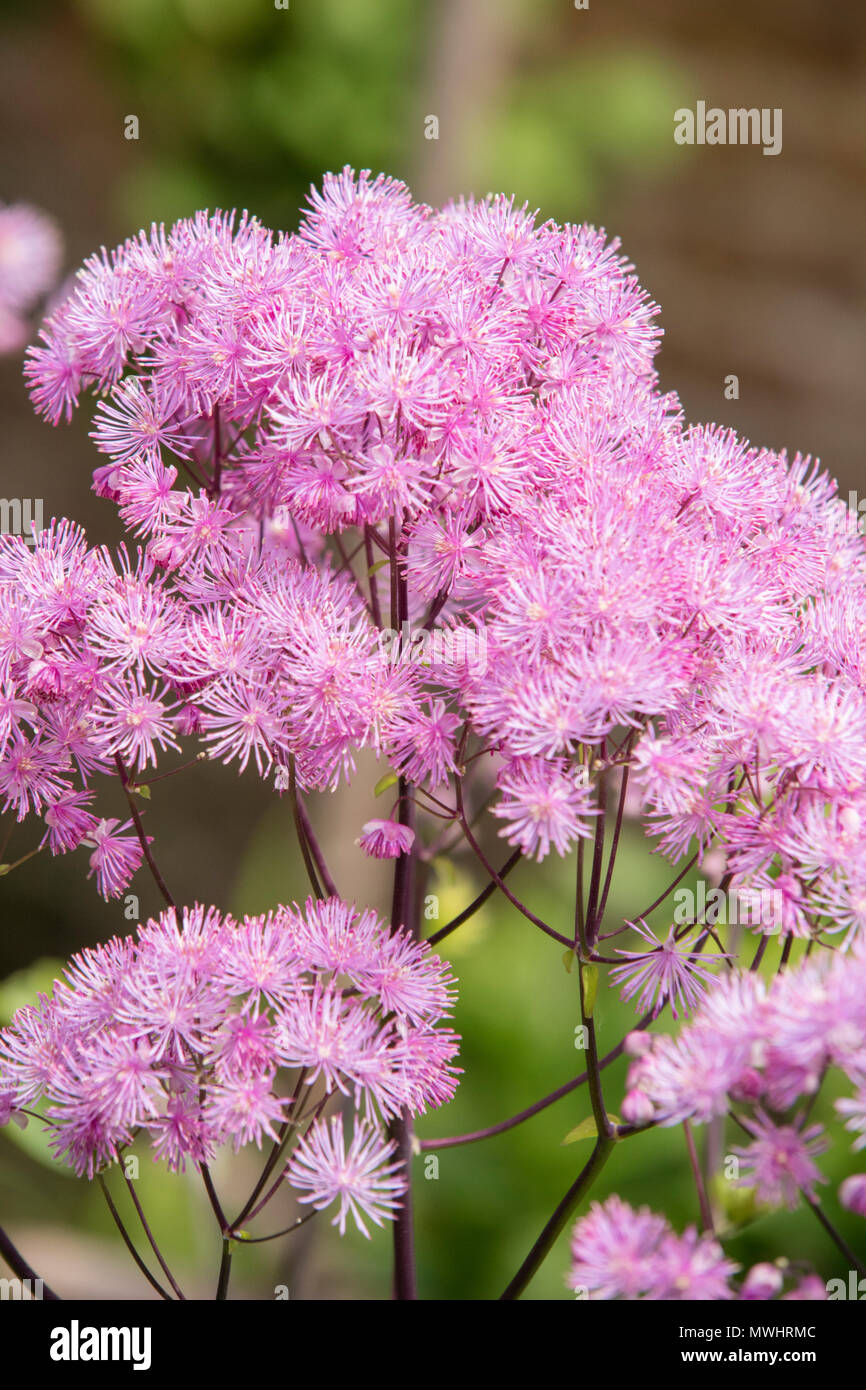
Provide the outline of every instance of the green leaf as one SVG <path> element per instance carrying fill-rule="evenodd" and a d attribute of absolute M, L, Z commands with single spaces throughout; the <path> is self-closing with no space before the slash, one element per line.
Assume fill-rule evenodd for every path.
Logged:
<path fill-rule="evenodd" d="M 374 790 L 375 797 L 379 797 L 384 792 L 398 783 L 398 775 L 391 770 L 376 783 Z"/>
<path fill-rule="evenodd" d="M 368 567 L 367 572 L 367 576 L 370 577 L 374 575 L 384 567 L 390 564 L 390 559 L 383 559 Z"/>
<path fill-rule="evenodd" d="M 563 954 L 563 962 L 567 973 L 571 974 L 575 957 L 574 949 L 568 949 Z"/>
<path fill-rule="evenodd" d="M 717 1204 L 722 1210 L 724 1228 L 731 1232 L 741 1229 L 751 1224 L 764 1214 L 769 1209 L 757 1200 L 756 1194 L 757 1189 L 753 1187 L 739 1187 L 731 1180 L 726 1179 L 723 1174 L 718 1174 L 710 1181 L 710 1191 Z"/>
<path fill-rule="evenodd" d="M 151 800 L 151 788 L 147 785 L 143 784 L 134 787 L 132 790 L 146 800 Z"/>
<path fill-rule="evenodd" d="M 599 974 L 598 967 L 594 964 L 588 963 L 581 966 L 581 974 L 584 1002 L 584 1013 L 587 1018 L 591 1018 L 593 1014 L 596 1000 Z"/>
<path fill-rule="evenodd" d="M 561 1142 L 563 1146 L 589 1139 L 597 1139 L 597 1130 L 594 1116 L 590 1115 L 568 1133 Z"/>
<path fill-rule="evenodd" d="M 595 1140 L 598 1136 L 594 1115 L 590 1115 L 568 1133 L 561 1142 L 563 1146 L 589 1139 Z M 613 1125 L 617 1125 L 622 1122 L 616 1115 L 608 1114 L 608 1120 Z"/>

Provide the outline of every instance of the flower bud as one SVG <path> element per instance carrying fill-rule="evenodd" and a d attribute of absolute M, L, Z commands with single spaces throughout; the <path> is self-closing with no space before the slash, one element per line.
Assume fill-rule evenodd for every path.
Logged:
<path fill-rule="evenodd" d="M 842 1206 L 851 1211 L 862 1216 L 866 1216 L 866 1174 L 858 1174 L 845 1179 L 839 1187 L 839 1199 Z"/>
<path fill-rule="evenodd" d="M 626 1094 L 621 1107 L 623 1117 L 628 1123 L 642 1124 L 647 1123 L 654 1118 L 655 1111 L 651 1099 L 643 1092 L 637 1089 L 633 1089 Z"/>

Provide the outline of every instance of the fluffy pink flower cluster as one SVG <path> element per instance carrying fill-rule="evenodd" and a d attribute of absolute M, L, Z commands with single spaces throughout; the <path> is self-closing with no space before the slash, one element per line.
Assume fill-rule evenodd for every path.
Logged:
<path fill-rule="evenodd" d="M 633 1054 L 623 1112 L 632 1122 L 672 1125 L 688 1119 L 700 1124 L 733 1111 L 749 1143 L 735 1147 L 743 1174 L 740 1183 L 755 1189 L 757 1200 L 770 1206 L 796 1206 L 802 1194 L 814 1198 L 816 1183 L 826 1182 L 813 1160 L 829 1144 L 821 1126 L 807 1124 L 808 1109 L 829 1068 L 838 1068 L 856 1088 L 853 1096 L 836 1100 L 836 1108 L 855 1137 L 853 1149 L 866 1145 L 866 950 L 860 939 L 848 954 L 824 953 L 765 982 L 758 974 L 733 971 L 721 977 L 706 997 L 694 1019 L 677 1036 L 630 1034 L 625 1046 Z M 842 1201 L 855 1210 L 865 1210 L 861 1179 L 849 1179 Z"/>
<path fill-rule="evenodd" d="M 821 1300 L 827 1297 L 823 1284 L 815 1276 L 805 1276 L 784 1295 L 785 1274 L 781 1268 L 765 1262 L 751 1267 L 738 1287 L 732 1282 L 740 1267 L 726 1258 L 717 1240 L 690 1227 L 683 1235 L 677 1235 L 666 1220 L 645 1207 L 636 1210 L 614 1195 L 602 1203 L 594 1202 L 588 1214 L 577 1222 L 572 1233 L 572 1266 L 566 1283 L 581 1297 L 600 1300 L 612 1299 L 666 1301 L 768 1300 L 780 1295 L 787 1300 Z"/>
<path fill-rule="evenodd" d="M 830 481 L 808 460 L 752 448 L 716 426 L 686 428 L 676 398 L 656 389 L 654 309 L 616 249 L 592 228 L 541 223 L 503 197 L 434 209 L 414 204 L 403 184 L 349 171 L 327 178 L 296 236 L 273 235 L 253 219 L 205 215 L 142 235 L 87 262 L 73 293 L 47 322 L 26 367 L 35 404 L 52 421 L 71 414 L 84 387 L 101 392 L 93 437 L 108 459 L 95 478 L 147 551 L 124 579 L 112 626 L 101 605 L 99 738 L 140 765 L 182 733 L 203 733 L 213 756 L 266 768 L 295 756 L 301 787 L 334 785 L 366 745 L 412 781 L 435 788 L 455 771 L 464 727 L 499 754 L 500 833 L 527 855 L 563 854 L 593 827 L 593 779 L 605 765 L 604 741 L 616 726 L 631 730 L 627 753 L 658 847 L 676 859 L 693 843 L 726 847 L 731 886 L 780 892 L 783 932 L 856 931 L 866 915 L 865 552 Z M 424 664 L 384 653 L 375 639 L 384 603 L 376 570 L 392 561 L 391 605 L 409 625 L 466 624 L 485 631 L 485 663 Z M 16 733 L 27 715 L 13 714 L 5 760 L 21 767 Z M 4 640 L 23 621 L 11 592 Z M 166 681 L 179 707 L 169 710 L 150 678 Z"/>
<path fill-rule="evenodd" d="M 50 996 L 20 1010 L 0 1035 L 0 1120 L 41 1103 L 54 1154 L 90 1177 L 116 1161 L 140 1134 L 172 1172 L 208 1162 L 219 1147 L 297 1140 L 286 1176 L 318 1208 L 340 1197 L 337 1220 L 343 1230 L 347 1211 L 376 1220 L 392 1213 L 404 1185 L 382 1125 L 405 1111 L 418 1114 L 451 1098 L 455 1087 L 457 1038 L 443 1023 L 453 1001 L 452 979 L 429 949 L 336 898 L 236 921 L 212 908 L 169 910 L 139 929 L 137 938 L 116 939 L 74 957 Z M 318 1118 L 328 1098 L 339 1091 L 355 1116 L 354 1136 L 346 1149 L 341 1118 Z M 288 1073 L 294 1073 L 294 1091 L 285 1088 Z"/>
<path fill-rule="evenodd" d="M 42 212 L 23 204 L 7 205 L 0 204 L 0 353 L 14 352 L 24 348 L 31 330 L 26 316 L 43 296 L 54 287 L 59 272 L 62 249 L 61 237 L 55 223 Z"/>
<path fill-rule="evenodd" d="M 493 823 L 518 857 L 544 858 L 593 836 L 592 877 L 584 903 L 583 864 L 568 936 L 525 914 L 650 1009 L 702 1010 L 678 1040 L 644 1038 L 630 1078 L 625 1127 L 708 1118 L 740 1105 L 744 1164 L 764 1201 L 787 1204 L 816 1184 L 823 1134 L 789 1109 L 816 1091 L 827 1065 L 840 1065 L 859 1090 L 843 1112 L 856 1132 L 864 1131 L 866 846 L 866 549 L 832 483 L 810 459 L 752 447 L 716 425 L 687 426 L 676 398 L 658 388 L 656 312 L 614 243 L 592 228 L 544 223 L 503 197 L 433 209 L 415 204 L 402 183 L 345 170 L 314 193 L 297 235 L 275 235 L 246 215 L 202 214 L 89 259 L 25 368 L 35 407 L 52 422 L 71 417 L 83 391 L 95 392 L 96 493 L 114 502 L 139 550 L 113 558 L 61 521 L 34 542 L 0 541 L 0 792 L 20 819 L 39 814 L 53 853 L 86 845 L 103 894 L 120 894 L 148 850 L 138 814 L 123 825 L 92 810 L 94 773 L 118 775 L 131 799 L 140 774 L 188 741 L 291 789 L 303 843 L 303 792 L 352 777 L 359 749 L 372 750 L 398 784 L 397 811 L 360 827 L 363 850 L 396 863 L 394 927 L 409 926 L 411 855 L 432 853 L 428 812 L 458 826 L 496 883 L 463 804 L 493 794 Z M 246 931 L 290 953 L 289 979 L 271 996 L 264 985 L 232 986 L 240 967 L 213 964 L 192 985 L 175 952 L 164 981 L 158 942 L 178 929 L 167 917 L 133 945 L 105 947 L 133 993 L 90 1034 L 66 986 L 24 1020 L 47 1030 L 59 1091 L 49 1099 L 59 1149 L 84 1168 L 108 1160 L 139 1126 L 169 1146 L 193 1106 L 195 1147 L 166 1151 L 175 1165 L 219 1142 L 258 1142 L 297 1113 L 271 1083 L 279 1066 L 350 1092 L 372 1123 L 448 1098 L 454 1039 L 432 1025 L 445 1010 L 447 983 L 401 934 L 387 947 L 370 926 L 385 965 L 366 976 L 351 952 L 368 927 L 343 924 L 339 959 L 308 957 L 305 933 L 350 910 L 332 903 L 216 931 L 230 957 Z M 716 927 L 700 913 L 660 935 L 640 918 L 638 950 L 598 954 L 619 829 L 630 789 L 656 848 L 674 861 L 710 851 L 723 863 L 723 891 L 774 908 L 748 920 L 763 937 L 780 934 L 785 968 L 795 939 L 850 948 L 765 986 L 756 974 L 710 975 L 727 957 Z M 620 1210 L 588 1218 L 651 1245 L 648 1296 L 730 1297 L 732 1268 L 714 1243 Z M 339 1223 L 362 1209 L 339 1183 L 339 1173 L 373 1174 L 383 1212 L 396 1189 L 391 1156 L 365 1128 L 348 1145 L 337 1121 L 303 1139 L 290 1173 L 315 1207 L 340 1195 Z M 16 1052 L 13 1103 L 27 1103 L 18 1072 L 41 1052 L 29 1038 Z M 622 797 L 605 870 L 606 803 L 618 786 Z M 178 975 L 195 993 L 161 1023 Z M 210 918 L 188 914 L 193 941 L 210 939 Z M 865 1204 L 859 1179 L 844 1196 L 855 1210 Z M 601 1274 L 591 1288 L 627 1292 Z M 106 1077 L 134 1077 L 121 1095 Z M 429 642 L 438 624 L 456 642 Z"/>

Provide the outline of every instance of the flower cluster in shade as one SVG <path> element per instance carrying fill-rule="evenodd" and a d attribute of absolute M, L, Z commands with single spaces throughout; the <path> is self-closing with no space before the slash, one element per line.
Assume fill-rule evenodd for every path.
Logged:
<path fill-rule="evenodd" d="M 55 223 L 43 212 L 24 204 L 0 205 L 0 353 L 11 353 L 23 349 L 29 338 L 31 329 L 27 316 L 44 296 L 54 288 L 59 273 L 62 251 L 62 241 Z"/>
<path fill-rule="evenodd" d="M 739 1158 L 740 1184 L 754 1190 L 757 1201 L 769 1207 L 795 1207 L 803 1197 L 814 1201 L 819 1184 L 827 1181 L 814 1160 L 831 1142 L 820 1124 L 809 1123 L 809 1109 L 829 1069 L 840 1072 L 854 1090 L 834 1102 L 839 1116 L 853 1136 L 854 1151 L 866 1146 L 866 946 L 858 940 L 848 953 L 820 953 L 766 982 L 758 973 L 732 970 L 720 977 L 692 1019 L 676 1036 L 633 1033 L 625 1041 L 632 1058 L 622 1113 L 631 1123 L 673 1125 L 688 1120 L 700 1125 L 732 1113 L 741 1139 L 730 1151 Z M 840 1186 L 840 1201 L 852 1210 L 866 1216 L 866 1175 L 852 1175 Z"/>
<path fill-rule="evenodd" d="M 826 1298 L 825 1286 L 815 1275 L 805 1275 L 783 1293 L 788 1268 L 765 1261 L 753 1266 L 739 1283 L 734 1280 L 741 1267 L 726 1257 L 719 1242 L 710 1234 L 699 1235 L 692 1226 L 678 1236 L 666 1219 L 644 1207 L 637 1210 L 615 1195 L 601 1203 L 595 1202 L 573 1228 L 571 1244 L 572 1265 L 566 1283 L 581 1297 L 597 1300 L 714 1301 L 735 1299 L 753 1301 L 774 1299 L 819 1301 Z"/>
<path fill-rule="evenodd" d="M 264 1139 L 295 1141 L 285 1175 L 304 1201 L 320 1208 L 340 1200 L 336 1220 L 342 1232 L 349 1213 L 366 1233 L 364 1218 L 391 1218 L 406 1185 L 385 1132 L 388 1121 L 403 1113 L 417 1114 L 450 1100 L 456 1084 L 457 1037 L 446 1024 L 453 998 L 453 980 L 430 948 L 388 928 L 375 914 L 332 898 L 237 921 L 213 908 L 170 909 L 140 928 L 136 938 L 117 939 L 74 956 L 51 994 L 20 1010 L 0 1035 L 0 1122 L 39 1106 L 54 1155 L 90 1178 L 117 1160 L 139 1136 L 172 1172 L 207 1163 L 220 1147 L 261 1146 Z M 327 1118 L 328 1099 L 342 1100 L 341 1114 Z M 344 1135 L 343 1110 L 350 1114 L 351 1134 Z"/>
<path fill-rule="evenodd" d="M 119 755 L 136 770 L 188 738 L 202 739 L 211 756 L 265 773 L 294 761 L 299 788 L 337 787 L 366 747 L 409 782 L 435 790 L 457 773 L 464 737 L 492 751 L 500 835 L 528 856 L 564 855 L 595 826 L 597 779 L 609 771 L 612 731 L 630 731 L 617 762 L 628 762 L 652 842 L 674 861 L 697 847 L 723 846 L 731 888 L 778 892 L 783 933 L 856 932 L 866 917 L 866 595 L 863 545 L 832 482 L 811 459 L 753 447 L 717 425 L 688 426 L 675 395 L 661 392 L 653 362 L 660 335 L 653 306 L 615 243 L 593 228 L 543 222 L 502 196 L 434 209 L 415 203 L 401 182 L 345 170 L 314 192 L 297 234 L 274 234 L 248 215 L 201 214 L 92 257 L 30 351 L 25 371 L 36 408 L 53 423 L 71 416 L 83 391 L 97 393 L 95 491 L 114 502 L 140 553 L 113 563 L 58 524 L 32 555 L 8 545 L 0 558 L 0 669 L 4 696 L 0 787 L 7 806 L 53 819 L 52 850 L 94 840 L 87 778 Z M 406 660 L 376 640 L 395 594 L 403 622 L 484 629 L 485 664 Z M 100 886 L 116 893 L 136 851 L 120 849 Z"/>

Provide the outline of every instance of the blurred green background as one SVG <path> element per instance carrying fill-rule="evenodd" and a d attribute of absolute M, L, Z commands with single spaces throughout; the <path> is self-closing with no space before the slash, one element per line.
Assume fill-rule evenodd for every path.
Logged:
<path fill-rule="evenodd" d="M 0 116 L 4 153 L 0 200 L 33 202 L 54 214 L 65 235 L 68 271 L 101 244 L 112 245 L 150 221 L 169 221 L 203 206 L 246 207 L 275 227 L 293 229 L 308 186 L 346 163 L 404 177 L 423 200 L 504 190 L 560 219 L 594 221 L 618 236 L 663 313 L 662 385 L 679 390 L 689 418 L 722 420 L 761 444 L 818 453 L 845 488 L 862 486 L 865 346 L 863 230 L 866 202 L 866 13 L 860 6 L 759 0 L 695 6 L 692 0 L 593 0 L 586 11 L 565 0 L 334 0 L 160 0 L 0 0 Z M 452 940 L 465 1073 L 454 1104 L 420 1124 L 424 1138 L 486 1126 L 522 1109 L 578 1072 L 576 979 L 565 972 L 559 949 L 497 899 Z M 418 1158 L 417 1215 L 422 1295 L 440 1298 L 488 1298 L 500 1293 L 587 1154 L 560 1141 L 589 1111 L 581 1091 L 504 1136 L 440 1153 L 439 1177 L 427 1179 Z M 255 779 L 205 765 L 154 793 L 147 824 L 176 897 L 248 912 L 305 894 L 286 809 Z M 0 1136 L 0 1214 L 35 1265 L 68 1295 L 136 1297 L 149 1293 L 114 1234 L 98 1191 L 44 1166 L 37 1135 Z M 81 854 L 49 864 L 34 859 L 1 882 L 0 1015 L 7 1017 L 71 950 L 130 928 L 121 905 L 97 898 Z M 82 519 L 93 541 L 118 538 L 115 511 L 88 494 L 93 457 L 85 408 L 70 427 L 53 431 L 31 415 L 17 359 L 0 360 L 0 492 L 43 497 L 46 513 Z M 235 1294 L 266 1298 L 283 1282 L 294 1297 L 387 1297 L 390 1236 L 339 1238 L 316 1221 L 291 1240 L 238 1254 Z M 680 1228 L 698 1215 L 681 1132 L 657 1132 L 616 1151 L 597 1189 L 665 1210 Z M 218 1253 L 201 1193 L 190 1179 L 162 1180 L 142 1162 L 140 1198 L 194 1293 L 211 1293 Z M 783 107 L 784 152 L 768 159 L 756 148 L 687 149 L 673 144 L 673 111 L 701 99 L 720 106 Z M 339 879 L 365 900 L 386 902 L 385 886 L 350 846 L 370 808 L 376 770 L 366 766 L 352 796 L 312 807 Z M 808 1213 L 760 1217 L 729 1246 L 743 1263 L 784 1254 L 836 1277 L 841 1260 Z M 613 918 L 640 910 L 667 878 L 630 828 L 609 909 Z M 516 889 L 558 927 L 569 922 L 574 865 L 556 862 L 515 874 Z M 470 865 L 458 861 L 438 887 L 443 922 L 478 890 Z M 825 1158 L 828 1212 L 863 1249 L 858 1220 L 839 1213 L 834 1188 L 851 1163 L 844 1144 Z M 567 1237 L 563 1237 L 527 1296 L 566 1298 Z M 632 1011 L 606 999 L 600 1007 L 602 1049 L 618 1041 Z M 32 831 L 8 825 L 7 861 L 32 847 Z M 154 890 L 139 876 L 141 916 L 160 910 Z M 621 1096 L 623 1064 L 607 1073 L 613 1110 Z M 724 399 L 727 374 L 739 375 L 740 399 Z M 124 139 L 126 116 L 139 117 L 139 140 Z"/>

